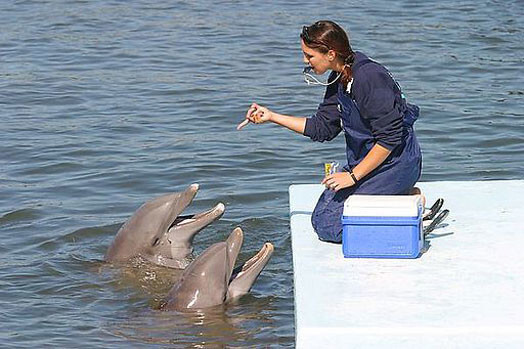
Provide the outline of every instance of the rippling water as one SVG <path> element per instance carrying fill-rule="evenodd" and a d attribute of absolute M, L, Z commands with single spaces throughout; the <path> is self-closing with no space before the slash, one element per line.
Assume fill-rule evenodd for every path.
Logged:
<path fill-rule="evenodd" d="M 304 84 L 300 73 L 302 67 L 298 35 L 302 25 L 324 18 L 334 19 L 349 30 L 353 46 L 389 66 L 411 101 L 420 105 L 423 113 L 416 126 L 424 154 L 423 180 L 522 179 L 524 172 L 524 46 L 524 7 L 522 1 L 326 1 L 321 7 L 317 1 L 242 2 L 238 1 L 91 1 L 1 1 L 0 5 L 0 103 L 2 119 L 0 132 L 0 347 L 224 347 L 294 347 L 292 259 L 290 245 L 287 189 L 290 184 L 320 182 L 324 160 L 343 160 L 344 138 L 320 145 L 272 125 L 250 126 L 240 133 L 234 130 L 252 100 L 292 115 L 311 115 L 324 91 Z M 237 303 L 193 315 L 155 310 L 177 276 L 177 272 L 136 264 L 118 268 L 102 264 L 103 254 L 121 225 L 142 202 L 162 193 L 181 190 L 194 181 L 202 186 L 190 212 L 205 210 L 221 200 L 228 207 L 222 219 L 199 234 L 195 241 L 197 254 L 212 243 L 223 240 L 234 227 L 241 226 L 246 234 L 241 260 L 245 260 L 270 239 L 276 246 L 275 254 L 251 292 Z"/>

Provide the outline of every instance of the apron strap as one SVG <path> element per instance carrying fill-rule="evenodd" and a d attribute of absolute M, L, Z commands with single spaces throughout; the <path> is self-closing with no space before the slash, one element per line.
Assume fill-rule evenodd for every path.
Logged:
<path fill-rule="evenodd" d="M 351 69 L 352 71 L 352 75 L 361 67 L 366 64 L 373 62 L 375 62 L 374 61 L 368 58 L 366 58 L 362 60 L 357 62 L 356 64 L 352 65 Z M 352 97 L 353 99 L 352 91 L 351 91 L 353 79 L 348 83 L 346 90 Z"/>
<path fill-rule="evenodd" d="M 357 70 L 362 66 L 369 63 L 374 62 L 374 61 L 368 58 L 367 58 L 358 62 L 351 67 L 353 73 Z"/>

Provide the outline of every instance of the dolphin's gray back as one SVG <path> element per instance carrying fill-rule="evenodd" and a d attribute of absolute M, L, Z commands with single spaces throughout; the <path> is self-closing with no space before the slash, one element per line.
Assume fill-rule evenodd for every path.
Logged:
<path fill-rule="evenodd" d="M 108 250 L 105 257 L 105 261 L 125 261 L 140 254 L 149 254 L 156 242 L 165 234 L 176 217 L 183 209 L 185 206 L 179 208 L 179 199 L 184 193 L 174 193 L 165 195 L 145 203 L 129 218 L 119 230 Z"/>
<path fill-rule="evenodd" d="M 167 297 L 166 309 L 176 310 L 199 309 L 205 308 L 221 304 L 225 301 L 232 267 L 228 258 L 227 244 L 224 241 L 213 245 L 208 248 L 190 264 L 176 284 L 172 288 Z"/>

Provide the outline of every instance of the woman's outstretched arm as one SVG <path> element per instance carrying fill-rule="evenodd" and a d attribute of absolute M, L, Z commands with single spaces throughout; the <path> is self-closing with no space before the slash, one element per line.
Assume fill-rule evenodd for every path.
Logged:
<path fill-rule="evenodd" d="M 240 129 L 248 124 L 249 122 L 257 124 L 268 122 L 272 122 L 279 125 L 287 128 L 300 134 L 304 134 L 304 131 L 307 118 L 303 117 L 298 117 L 280 114 L 273 112 L 267 108 L 259 105 L 255 103 L 253 103 L 246 113 L 246 120 L 238 125 L 237 129 Z"/>

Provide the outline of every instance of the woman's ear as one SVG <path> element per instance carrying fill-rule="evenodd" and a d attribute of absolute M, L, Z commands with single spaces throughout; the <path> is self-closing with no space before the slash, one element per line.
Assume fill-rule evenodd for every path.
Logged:
<path fill-rule="evenodd" d="M 336 52 L 333 50 L 329 50 L 327 53 L 327 57 L 329 60 L 329 61 L 333 62 L 336 58 Z"/>

